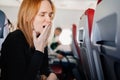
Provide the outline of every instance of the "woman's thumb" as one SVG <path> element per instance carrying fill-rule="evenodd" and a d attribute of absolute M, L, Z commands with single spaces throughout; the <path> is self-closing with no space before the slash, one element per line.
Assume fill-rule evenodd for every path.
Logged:
<path fill-rule="evenodd" d="M 36 33 L 33 29 L 33 40 L 37 40 L 36 39 L 37 34 Z"/>

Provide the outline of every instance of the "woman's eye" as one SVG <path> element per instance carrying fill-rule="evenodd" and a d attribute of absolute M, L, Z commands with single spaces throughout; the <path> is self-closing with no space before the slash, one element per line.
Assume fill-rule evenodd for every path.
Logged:
<path fill-rule="evenodd" d="M 44 17 L 46 15 L 44 14 L 39 14 L 39 16 Z"/>
<path fill-rule="evenodd" d="M 45 15 L 43 14 L 39 15 L 43 17 Z"/>
<path fill-rule="evenodd" d="M 53 18 L 53 14 L 52 13 L 48 15 L 50 16 L 48 17 Z"/>

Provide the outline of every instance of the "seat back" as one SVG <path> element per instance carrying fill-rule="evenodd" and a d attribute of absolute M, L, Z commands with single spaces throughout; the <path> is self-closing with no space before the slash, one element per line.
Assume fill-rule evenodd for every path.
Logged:
<path fill-rule="evenodd" d="M 80 49 L 79 44 L 78 44 L 76 36 L 78 36 L 76 34 L 77 30 L 77 26 L 74 24 L 73 23 L 72 29 L 72 33 L 73 39 L 71 40 L 73 40 L 72 44 L 73 48 L 72 46 L 73 52 L 75 57 L 80 60 L 81 63 Z"/>
<path fill-rule="evenodd" d="M 72 26 L 72 48 L 73 54 L 77 61 L 78 66 L 80 71 L 80 74 L 83 80 L 87 80 L 86 74 L 84 69 L 83 66 L 83 61 L 81 53 L 81 49 L 78 42 L 77 41 L 77 33 L 76 35 L 77 31 L 77 27 L 74 23 Z"/>
<path fill-rule="evenodd" d="M 5 21 L 6 15 L 5 17 L 4 11 L 3 13 L 0 9 L 0 38 L 3 38 L 3 32 Z"/>
<path fill-rule="evenodd" d="M 101 8 L 101 12 L 103 10 L 102 5 L 106 5 L 105 4 L 104 0 L 103 3 L 102 2 L 101 7 L 97 10 L 99 10 L 97 14 L 96 12 L 96 15 L 101 14 L 102 16 L 102 18 L 98 19 L 95 17 L 95 22 L 96 22 L 94 26 L 92 42 L 93 42 L 93 47 L 94 45 L 93 49 L 95 53 L 96 56 L 97 54 L 97 57 L 95 58 L 100 59 L 95 63 L 99 63 L 98 68 L 99 66 L 103 74 L 104 79 L 99 79 L 102 80 L 120 80 L 119 73 L 120 75 L 120 53 L 119 55 L 120 49 L 120 36 L 117 34 L 120 34 L 120 23 L 119 25 L 120 17 L 120 12 L 118 9 L 117 11 L 117 6 L 113 6 L 109 5 L 106 6 L 111 6 L 113 10 L 108 10 L 109 8 L 106 10 L 111 11 L 106 13 L 110 13 L 106 15 L 104 12 L 99 13 Z M 117 3 L 113 3 L 113 5 L 117 5 Z M 100 73 L 99 71 L 96 72 Z M 104 13 L 104 18 L 103 16 Z M 108 4 L 107 2 L 106 4 Z M 119 0 L 118 1 L 120 2 Z M 99 16 L 100 18 L 100 15 Z"/>
<path fill-rule="evenodd" d="M 8 21 L 4 12 L 0 10 L 0 50 L 1 52 L 1 47 L 4 40 L 5 39 L 9 32 Z"/>
<path fill-rule="evenodd" d="M 1 66 L 1 50 L 2 44 L 9 32 L 8 21 L 4 12 L 0 10 L 0 68 Z"/>

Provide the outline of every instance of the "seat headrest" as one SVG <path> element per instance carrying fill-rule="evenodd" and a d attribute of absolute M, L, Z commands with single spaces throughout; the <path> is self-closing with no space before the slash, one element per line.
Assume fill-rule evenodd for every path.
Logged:
<path fill-rule="evenodd" d="M 6 17 L 4 12 L 0 10 L 0 38 L 3 38 L 3 32 L 5 21 L 5 19 Z"/>

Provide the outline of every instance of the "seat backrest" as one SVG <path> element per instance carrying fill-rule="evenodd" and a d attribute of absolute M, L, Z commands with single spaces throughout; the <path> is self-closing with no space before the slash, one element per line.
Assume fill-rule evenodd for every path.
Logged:
<path fill-rule="evenodd" d="M 93 46 L 95 47 L 93 48 L 95 53 L 94 54 L 98 55 L 99 61 L 97 62 L 97 61 L 95 62 L 100 64 L 100 65 L 97 66 L 100 67 L 103 74 L 102 73 L 104 80 L 120 80 L 120 77 L 118 75 L 120 74 L 119 70 L 120 72 L 120 57 L 118 45 L 119 45 L 120 39 L 117 38 L 120 37 L 116 34 L 119 33 L 120 33 L 120 32 L 119 32 L 120 28 L 117 24 L 118 21 L 119 23 L 118 19 L 119 21 L 118 17 L 119 18 L 117 13 L 115 12 L 111 12 L 113 13 L 109 13 L 109 15 L 104 15 L 106 16 L 99 19 L 100 20 L 95 19 L 96 23 L 94 24 L 97 24 L 93 27 L 95 27 L 93 31 L 93 35 L 94 39 L 92 39 L 94 43 Z M 99 31 L 99 35 L 98 33 Z"/>
<path fill-rule="evenodd" d="M 0 10 L 0 38 L 3 38 L 3 31 L 5 20 L 6 17 L 3 11 Z"/>
<path fill-rule="evenodd" d="M 0 10 L 0 49 L 1 51 L 1 46 L 4 40 L 8 34 L 9 33 L 8 20 L 4 12 Z"/>
<path fill-rule="evenodd" d="M 73 43 L 72 41 L 73 45 L 72 44 L 73 48 L 72 46 L 73 49 L 74 55 L 75 56 L 80 60 L 81 63 L 81 61 L 80 48 L 78 43 L 77 40 L 76 35 L 77 37 L 76 32 L 77 34 L 76 30 L 77 32 L 77 27 L 74 23 L 72 26 L 72 34 L 73 38 L 72 36 Z"/>

